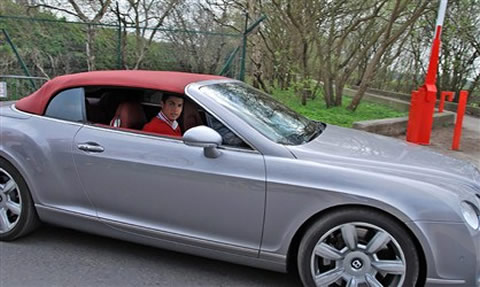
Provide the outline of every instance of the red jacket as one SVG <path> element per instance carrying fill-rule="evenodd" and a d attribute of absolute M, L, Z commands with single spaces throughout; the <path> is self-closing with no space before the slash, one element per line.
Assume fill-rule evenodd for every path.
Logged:
<path fill-rule="evenodd" d="M 179 126 L 174 130 L 169 124 L 162 120 L 157 117 L 154 117 L 149 123 L 145 124 L 142 130 L 146 132 L 151 132 L 160 134 L 168 136 L 178 137 L 182 137 L 182 134 Z"/>

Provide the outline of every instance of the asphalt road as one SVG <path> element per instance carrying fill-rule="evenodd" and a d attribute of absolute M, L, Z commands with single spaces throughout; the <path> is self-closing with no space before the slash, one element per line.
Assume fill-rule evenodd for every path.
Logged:
<path fill-rule="evenodd" d="M 0 242 L 0 287 L 29 286 L 117 286 L 203 286 L 207 287 L 218 286 L 302 286 L 295 276 L 252 268 L 154 248 L 65 229 L 48 226 L 43 226 L 34 233 L 13 242 Z"/>

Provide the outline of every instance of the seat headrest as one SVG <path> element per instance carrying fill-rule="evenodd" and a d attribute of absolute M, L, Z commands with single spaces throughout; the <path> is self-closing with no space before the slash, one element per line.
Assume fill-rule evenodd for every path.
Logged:
<path fill-rule="evenodd" d="M 184 132 L 191 128 L 197 126 L 202 125 L 204 124 L 199 113 L 197 108 L 195 104 L 194 104 L 189 101 L 185 100 L 184 103 L 182 115 L 182 118 L 180 122 L 181 128 L 183 132 Z"/>
<path fill-rule="evenodd" d="M 140 103 L 136 102 L 124 102 L 120 103 L 116 110 L 115 115 L 111 121 L 110 126 L 125 128 L 136 129 L 141 129 L 146 122 L 146 117 L 143 109 Z"/>

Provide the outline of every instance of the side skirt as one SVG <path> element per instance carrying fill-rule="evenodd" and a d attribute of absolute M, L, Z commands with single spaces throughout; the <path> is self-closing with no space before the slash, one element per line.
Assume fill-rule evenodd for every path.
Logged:
<path fill-rule="evenodd" d="M 89 233 L 165 249 L 229 262 L 264 269 L 280 272 L 286 272 L 286 257 L 263 252 L 258 256 L 258 250 L 252 250 L 244 248 L 179 235 L 111 221 L 104 221 L 92 216 L 72 212 L 65 210 L 54 208 L 36 204 L 35 206 L 40 219 L 44 222 Z"/>

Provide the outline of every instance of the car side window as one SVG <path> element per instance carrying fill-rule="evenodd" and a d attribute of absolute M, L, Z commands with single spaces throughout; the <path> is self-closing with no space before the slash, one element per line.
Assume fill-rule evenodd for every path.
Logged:
<path fill-rule="evenodd" d="M 76 122 L 83 122 L 85 119 L 85 111 L 84 88 L 75 88 L 71 89 L 65 90 L 56 95 L 50 102 L 45 112 L 45 116 L 53 118 Z"/>

